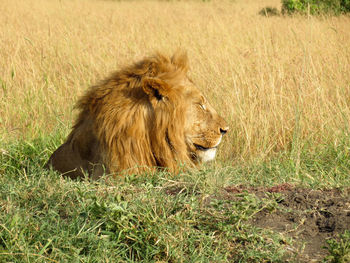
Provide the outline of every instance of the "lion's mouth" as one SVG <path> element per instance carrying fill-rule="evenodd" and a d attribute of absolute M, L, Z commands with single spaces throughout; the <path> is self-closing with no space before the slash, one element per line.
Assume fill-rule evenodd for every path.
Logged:
<path fill-rule="evenodd" d="M 193 144 L 197 150 L 204 151 L 206 151 L 210 149 L 217 148 L 215 147 L 206 147 L 193 143 Z"/>

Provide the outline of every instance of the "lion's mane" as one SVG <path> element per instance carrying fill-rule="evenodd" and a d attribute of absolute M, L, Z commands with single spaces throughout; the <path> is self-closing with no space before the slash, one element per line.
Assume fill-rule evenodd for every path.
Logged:
<path fill-rule="evenodd" d="M 173 57 L 168 57 L 161 54 L 157 54 L 127 68 L 114 73 L 98 85 L 92 87 L 81 97 L 76 106 L 80 112 L 68 140 L 74 140 L 85 141 L 78 138 L 92 133 L 97 141 L 97 149 L 100 153 L 103 164 L 109 173 L 117 173 L 125 170 L 129 173 L 137 173 L 157 167 L 164 167 L 173 172 L 177 170 L 180 163 L 195 165 L 195 161 L 189 155 L 184 132 L 186 104 L 184 105 L 183 95 L 177 88 L 168 88 L 180 83 L 186 76 L 188 69 L 188 63 L 187 56 L 181 52 L 177 52 Z M 162 92 L 166 93 L 166 100 L 163 96 Z M 163 99 L 162 103 L 156 102 Z"/>

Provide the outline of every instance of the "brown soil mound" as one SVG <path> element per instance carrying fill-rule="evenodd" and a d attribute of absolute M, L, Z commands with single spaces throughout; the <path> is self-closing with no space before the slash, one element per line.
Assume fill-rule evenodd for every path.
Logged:
<path fill-rule="evenodd" d="M 329 253 L 325 248 L 327 239 L 336 237 L 345 231 L 350 229 L 350 189 L 342 191 L 336 189 L 328 190 L 315 190 L 300 188 L 287 184 L 283 184 L 269 188 L 249 188 L 242 186 L 231 186 L 225 188 L 225 198 L 235 198 L 232 195 L 246 191 L 254 193 L 259 197 L 266 197 L 267 192 L 281 193 L 278 199 L 279 209 L 272 211 L 263 210 L 254 216 L 251 223 L 262 228 L 267 228 L 293 238 L 294 242 L 293 250 L 297 257 L 297 261 L 304 262 L 318 262 Z"/>

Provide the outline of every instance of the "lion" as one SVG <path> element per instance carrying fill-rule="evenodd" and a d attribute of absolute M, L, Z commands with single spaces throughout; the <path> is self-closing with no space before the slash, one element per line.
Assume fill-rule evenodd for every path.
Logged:
<path fill-rule="evenodd" d="M 76 107 L 79 111 L 77 119 L 67 139 L 51 156 L 46 167 L 51 167 L 64 175 L 74 179 L 87 175 L 95 180 L 104 174 L 138 174 L 159 169 L 165 169 L 174 173 L 178 172 L 180 166 L 197 167 L 200 163 L 213 160 L 223 136 L 229 128 L 226 122 L 214 109 L 193 82 L 187 75 L 189 68 L 187 53 L 178 50 L 171 58 L 159 53 L 114 73 L 97 85 L 92 87 L 78 100 Z"/>

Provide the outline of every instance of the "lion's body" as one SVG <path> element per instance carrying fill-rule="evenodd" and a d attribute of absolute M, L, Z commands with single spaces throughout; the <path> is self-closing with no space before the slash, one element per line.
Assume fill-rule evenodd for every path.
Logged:
<path fill-rule="evenodd" d="M 73 128 L 66 142 L 55 151 L 48 162 L 53 168 L 70 177 L 82 177 L 86 171 L 93 178 L 97 178 L 104 173 L 139 173 L 159 167 L 164 167 L 173 172 L 177 170 L 179 164 L 184 163 L 191 166 L 195 166 L 202 160 L 207 161 L 200 156 L 209 150 L 215 157 L 216 147 L 220 142 L 222 135 L 228 129 L 225 122 L 208 103 L 205 111 L 209 114 L 202 113 L 197 105 L 203 104 L 205 100 L 200 92 L 186 76 L 188 68 L 186 56 L 177 52 L 171 59 L 161 55 L 154 56 L 113 74 L 100 84 L 89 89 L 87 93 L 78 101 L 77 107 L 80 112 Z"/>

